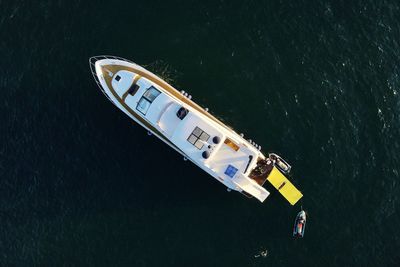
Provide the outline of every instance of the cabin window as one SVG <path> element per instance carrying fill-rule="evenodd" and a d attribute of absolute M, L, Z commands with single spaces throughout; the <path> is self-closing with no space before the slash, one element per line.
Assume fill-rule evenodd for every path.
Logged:
<path fill-rule="evenodd" d="M 118 75 L 116 75 L 115 79 L 117 82 L 120 81 L 121 77 Z"/>
<path fill-rule="evenodd" d="M 201 149 L 202 149 L 204 145 L 208 140 L 210 136 L 211 135 L 209 135 L 198 127 L 196 127 L 190 135 L 187 140 L 193 145 L 200 150 Z"/>
<path fill-rule="evenodd" d="M 161 92 L 154 87 L 152 85 L 151 87 L 147 89 L 139 101 L 136 108 L 139 111 L 144 115 L 146 114 L 151 104 L 157 97 Z"/>

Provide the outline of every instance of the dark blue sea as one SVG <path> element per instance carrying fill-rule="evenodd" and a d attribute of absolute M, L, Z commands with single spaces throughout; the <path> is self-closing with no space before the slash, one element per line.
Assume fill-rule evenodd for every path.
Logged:
<path fill-rule="evenodd" d="M 400 266 L 400 176 L 400 2 L 393 0 L 345 1 L 341 0 L 299 1 L 162 1 L 0 0 L 0 266 L 298 266 Z M 88 57 L 104 54 L 121 56 L 144 66 L 166 79 L 179 90 L 189 91 L 195 101 L 233 128 L 262 145 L 264 153 L 276 152 L 292 164 L 292 181 L 305 195 L 294 208 L 274 189 L 267 185 L 271 195 L 264 203 L 227 191 L 225 187 L 155 137 L 151 136 L 108 101 L 97 87 L 89 70 Z M 307 211 L 308 219 L 304 239 L 292 239 L 291 232 L 294 219 L 301 206 Z M 254 256 L 264 249 L 269 250 L 266 258 Z"/>

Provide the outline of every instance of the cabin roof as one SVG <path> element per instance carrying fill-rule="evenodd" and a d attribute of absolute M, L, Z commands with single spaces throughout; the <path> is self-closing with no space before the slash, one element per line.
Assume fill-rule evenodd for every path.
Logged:
<path fill-rule="evenodd" d="M 232 134 L 210 121 L 205 117 L 198 113 L 189 111 L 187 115 L 176 127 L 174 133 L 171 138 L 172 142 L 188 155 L 194 160 L 199 163 L 203 163 L 219 176 L 223 179 L 233 178 L 226 174 L 227 169 L 230 165 L 238 170 L 238 172 L 245 174 L 251 170 L 256 163 L 258 152 L 255 148 L 246 146 L 244 143 L 239 143 L 229 136 Z M 207 150 L 209 153 L 209 158 L 205 158 L 201 155 Z M 216 145 L 213 140 L 214 137 L 219 137 L 220 142 Z"/>

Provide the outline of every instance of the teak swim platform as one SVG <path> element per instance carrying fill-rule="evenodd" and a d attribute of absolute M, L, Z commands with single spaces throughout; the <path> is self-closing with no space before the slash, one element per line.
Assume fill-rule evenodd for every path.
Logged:
<path fill-rule="evenodd" d="M 263 155 L 260 146 L 238 134 L 216 118 L 205 109 L 196 104 L 184 91 L 180 92 L 159 77 L 142 67 L 128 60 L 113 56 L 96 56 L 89 59 L 91 71 L 98 85 L 106 97 L 117 107 L 152 134 L 156 136 L 196 165 L 225 185 L 228 189 L 240 192 L 249 197 L 254 197 L 262 202 L 269 196 L 269 192 L 262 186 L 268 180 L 293 206 L 303 195 L 285 176 L 290 172 L 290 165 L 276 154 Z"/>

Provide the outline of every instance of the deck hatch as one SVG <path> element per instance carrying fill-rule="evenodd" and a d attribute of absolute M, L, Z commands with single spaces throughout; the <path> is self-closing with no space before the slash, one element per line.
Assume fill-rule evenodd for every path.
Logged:
<path fill-rule="evenodd" d="M 236 173 L 237 173 L 238 169 L 233 166 L 229 164 L 227 168 L 224 173 L 227 175 L 231 178 L 233 178 Z"/>
<path fill-rule="evenodd" d="M 186 117 L 189 112 L 189 110 L 183 107 L 182 107 L 177 111 L 176 116 L 181 120 L 182 120 Z"/>
<path fill-rule="evenodd" d="M 128 94 L 132 95 L 132 96 L 138 91 L 139 87 L 137 84 L 132 84 L 132 85 L 128 90 Z"/>
<path fill-rule="evenodd" d="M 234 151 L 238 151 L 240 147 L 231 140 L 232 139 L 226 138 L 224 142 L 224 144 L 225 144 L 234 150 Z"/>
<path fill-rule="evenodd" d="M 195 127 L 195 128 L 188 138 L 187 140 L 193 145 L 200 150 L 201 149 L 202 149 L 204 145 L 208 140 L 210 137 L 211 136 L 198 127 Z"/>

